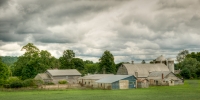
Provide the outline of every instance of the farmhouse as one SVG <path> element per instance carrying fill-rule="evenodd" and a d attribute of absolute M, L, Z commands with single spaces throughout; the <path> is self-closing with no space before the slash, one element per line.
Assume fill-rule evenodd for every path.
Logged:
<path fill-rule="evenodd" d="M 169 71 L 153 71 L 155 72 L 151 72 L 148 77 L 149 82 L 150 80 L 150 85 L 160 85 L 171 86 L 181 84 L 183 84 L 183 80 L 175 76 L 175 74 Z"/>
<path fill-rule="evenodd" d="M 99 79 L 101 80 L 96 81 L 98 84 L 98 88 L 107 89 L 126 89 L 137 88 L 137 82 L 136 82 L 137 80 L 135 76 L 131 75 L 111 75 L 113 76 L 109 76 L 105 78 Z"/>
<path fill-rule="evenodd" d="M 139 81 L 142 79 L 148 79 L 150 73 L 155 72 L 170 72 L 174 73 L 174 60 L 170 58 L 166 59 L 165 58 L 165 57 L 161 55 L 162 56 L 160 56 L 152 62 L 154 63 L 152 64 L 134 64 L 134 62 L 133 62 L 130 64 L 122 64 L 119 68 L 117 72 L 117 75 L 133 75 L 137 77 L 137 79 L 141 79 L 137 81 L 142 82 L 148 82 L 146 81 Z M 176 84 L 183 84 L 180 81 L 180 80 L 179 81 L 179 82 L 174 83 Z M 174 77 L 175 79 L 179 79 L 175 76 Z M 177 81 L 178 81 L 178 80 L 176 80 Z"/>
<path fill-rule="evenodd" d="M 72 84 L 77 83 L 79 77 L 81 77 L 81 74 L 75 69 L 70 69 L 60 70 L 56 69 L 54 70 L 48 70 L 44 73 L 36 75 L 35 79 L 39 79 L 45 82 L 52 82 L 56 84 L 57 84 L 59 80 L 65 80 L 69 83 Z"/>
<path fill-rule="evenodd" d="M 91 74 L 93 75 L 89 75 L 82 77 L 78 78 L 79 85 L 80 84 L 83 86 L 85 86 L 97 88 L 98 87 L 98 83 L 94 82 L 96 81 L 103 78 L 114 75 L 115 74 Z"/>

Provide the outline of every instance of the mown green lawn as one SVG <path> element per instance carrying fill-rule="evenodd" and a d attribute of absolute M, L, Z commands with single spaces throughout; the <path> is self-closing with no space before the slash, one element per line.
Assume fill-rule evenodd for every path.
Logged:
<path fill-rule="evenodd" d="M 200 80 L 187 80 L 184 85 L 174 86 L 162 86 L 152 87 L 144 89 L 140 89 L 120 90 L 79 90 L 75 89 L 61 90 L 26 90 L 4 91 L 0 91 L 0 100 L 200 100 Z"/>

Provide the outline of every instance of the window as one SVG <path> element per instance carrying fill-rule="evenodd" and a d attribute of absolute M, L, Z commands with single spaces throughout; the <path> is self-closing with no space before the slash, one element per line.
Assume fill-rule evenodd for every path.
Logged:
<path fill-rule="evenodd" d="M 66 76 L 66 79 L 68 79 L 68 76 Z"/>

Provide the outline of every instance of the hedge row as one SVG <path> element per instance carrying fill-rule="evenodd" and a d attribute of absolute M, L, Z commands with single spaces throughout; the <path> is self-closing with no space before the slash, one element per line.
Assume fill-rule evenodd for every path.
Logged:
<path fill-rule="evenodd" d="M 3 85 L 4 88 L 14 88 L 29 87 L 37 87 L 43 84 L 44 83 L 40 80 L 29 79 L 22 81 L 16 77 L 12 77 L 8 79 L 6 83 L 6 84 Z"/>

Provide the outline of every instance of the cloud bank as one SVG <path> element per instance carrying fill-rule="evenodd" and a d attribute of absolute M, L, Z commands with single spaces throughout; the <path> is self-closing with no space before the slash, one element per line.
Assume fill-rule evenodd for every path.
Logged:
<path fill-rule="evenodd" d="M 5 56 L 19 56 L 24 53 L 20 50 L 23 46 L 30 42 L 35 44 L 40 50 L 48 50 L 51 54 L 57 58 L 61 56 L 63 51 L 67 49 L 74 50 L 76 56 L 86 60 L 90 60 L 97 62 L 105 50 L 109 50 L 114 55 L 116 63 L 121 62 L 130 62 L 132 59 L 139 63 L 143 60 L 149 61 L 154 59 L 160 55 L 164 55 L 167 57 L 175 58 L 180 50 L 186 49 L 192 52 L 200 51 L 200 9 L 200 0 L 155 0 L 151 1 L 147 0 L 92 0 L 41 0 L 0 0 L 0 55 Z"/>

